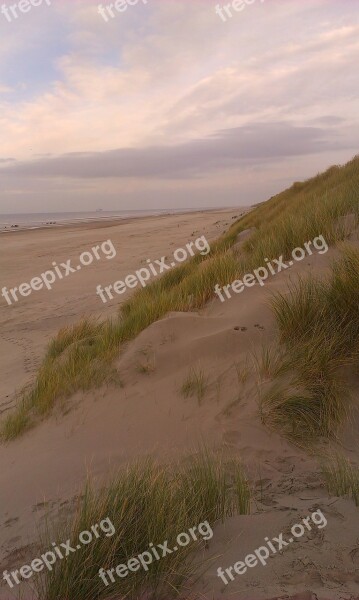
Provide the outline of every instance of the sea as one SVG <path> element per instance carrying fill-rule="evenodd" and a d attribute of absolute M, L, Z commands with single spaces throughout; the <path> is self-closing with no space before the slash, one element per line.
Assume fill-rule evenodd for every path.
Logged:
<path fill-rule="evenodd" d="M 28 213 L 6 214 L 0 214 L 0 232 L 15 232 L 20 230 L 58 227 L 66 225 L 96 221 L 131 218 L 147 216 L 154 216 L 185 213 L 207 209 L 195 208 L 197 209 L 159 209 L 137 210 L 125 210 L 109 211 L 101 210 L 85 212 L 69 212 L 47 213 Z"/>

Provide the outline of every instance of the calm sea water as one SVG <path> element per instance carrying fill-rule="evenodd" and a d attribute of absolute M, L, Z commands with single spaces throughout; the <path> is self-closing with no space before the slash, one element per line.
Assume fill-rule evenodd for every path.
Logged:
<path fill-rule="evenodd" d="M 168 214 L 173 214 L 183 212 L 191 212 L 191 210 L 181 209 L 150 209 L 152 210 L 116 211 L 71 212 L 56 213 L 0 214 L 0 231 L 15 231 L 18 229 L 36 229 L 40 227 L 52 227 L 75 223 L 103 220 L 116 218 L 124 218 Z"/>

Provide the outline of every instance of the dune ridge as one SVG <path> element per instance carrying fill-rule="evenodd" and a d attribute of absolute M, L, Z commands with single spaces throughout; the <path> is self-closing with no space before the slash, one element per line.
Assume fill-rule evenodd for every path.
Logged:
<path fill-rule="evenodd" d="M 358 371 L 359 159 L 355 158 L 345 166 L 336 166 L 305 182 L 298 182 L 235 221 L 211 246 L 210 256 L 197 256 L 134 294 L 111 320 L 87 320 L 63 329 L 51 342 L 32 388 L 24 393 L 17 408 L 3 422 L 3 436 L 8 442 L 0 448 L 1 458 L 6 465 L 3 482 L 12 478 L 24 486 L 25 468 L 21 457 L 32 455 L 32 477 L 46 496 L 46 504 L 38 508 L 38 521 L 48 516 L 61 523 L 61 532 L 75 531 L 79 519 L 86 511 L 86 497 L 74 501 L 75 489 L 83 478 L 84 464 L 90 469 L 99 505 L 112 485 L 116 494 L 134 464 L 150 455 L 163 466 L 188 465 L 207 448 L 207 465 L 194 471 L 192 501 L 212 493 L 214 538 L 180 564 L 194 566 L 169 592 L 172 575 L 160 561 L 155 579 L 134 576 L 130 599 L 156 598 L 265 600 L 282 597 L 354 600 L 359 594 L 357 535 L 354 524 L 357 519 L 358 419 Z M 216 574 L 217 566 L 232 565 L 260 544 L 265 536 L 274 536 L 320 507 L 329 525 L 294 543 L 287 552 L 271 558 L 269 566 L 251 569 L 226 587 Z M 325 255 L 313 254 L 270 279 L 223 303 L 214 295 L 215 284 L 224 285 L 260 266 L 266 258 L 289 257 L 293 249 L 322 234 L 331 248 Z M 48 575 L 34 596 L 40 600 L 51 600 L 57 593 L 82 600 L 93 600 L 89 589 L 78 580 L 78 564 L 70 561 Z M 240 498 L 243 488 L 233 476 L 233 460 L 238 463 L 250 490 L 250 514 L 223 511 L 223 497 L 228 493 Z M 5 504 L 11 506 L 20 523 L 8 525 L 22 540 L 37 492 L 26 489 L 27 505 L 13 498 L 13 491 L 5 491 Z M 96 586 L 96 598 L 106 600 L 123 596 L 125 586 L 118 580 L 111 591 Z M 213 468 L 221 455 L 225 494 L 220 495 Z M 141 536 L 152 524 L 151 534 L 162 538 L 154 517 L 139 525 Z M 2 549 L 4 565 L 14 565 L 20 554 L 6 554 L 9 540 Z M 98 559 L 94 557 L 84 569 L 91 583 Z M 120 469 L 119 483 L 114 484 L 113 473 Z M 131 508 L 136 501 L 136 493 L 127 500 Z M 153 491 L 146 500 L 151 504 L 157 496 Z M 163 489 L 158 496 L 166 503 Z M 22 545 L 23 557 L 30 554 Z M 108 561 L 116 565 L 116 555 Z"/>

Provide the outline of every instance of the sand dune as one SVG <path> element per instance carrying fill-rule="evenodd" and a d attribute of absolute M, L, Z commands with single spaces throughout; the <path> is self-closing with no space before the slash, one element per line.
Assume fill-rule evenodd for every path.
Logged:
<path fill-rule="evenodd" d="M 277 327 L 269 302 L 274 293 L 286 291 L 289 283 L 309 274 L 322 278 L 330 272 L 332 261 L 340 255 L 339 248 L 332 248 L 324 254 L 315 253 L 268 279 L 265 286 L 256 285 L 224 302 L 215 297 L 202 308 L 191 312 L 169 312 L 123 346 L 115 363 L 116 381 L 87 392 L 78 392 L 59 402 L 51 415 L 10 443 L 0 446 L 1 476 L 1 530 L 0 561 L 3 569 L 12 570 L 39 554 L 37 530 L 49 517 L 54 520 L 71 514 L 87 474 L 91 474 L 99 488 L 120 467 L 150 455 L 165 464 L 180 460 L 203 446 L 224 452 L 227 457 L 240 457 L 252 487 L 251 515 L 233 516 L 215 527 L 215 536 L 208 550 L 197 554 L 201 576 L 191 583 L 191 598 L 265 600 L 271 597 L 294 597 L 300 588 L 304 598 L 353 600 L 359 592 L 356 509 L 352 500 L 332 497 L 324 487 L 317 458 L 320 447 L 313 454 L 295 445 L 262 422 L 258 403 L 260 390 L 269 384 L 256 368 L 262 349 L 277 343 Z M 46 268 L 52 257 L 75 255 L 102 238 L 111 239 L 118 250 L 117 258 L 72 276 L 56 292 L 44 291 L 14 306 L 1 308 L 3 323 L 1 339 L 5 351 L 2 412 L 6 414 L 17 399 L 10 391 L 31 380 L 47 341 L 61 324 L 69 324 L 85 313 L 100 316 L 116 313 L 117 301 L 102 307 L 94 291 L 99 280 L 105 284 L 134 271 L 148 257 L 158 257 L 175 247 L 180 247 L 197 232 L 211 241 L 227 228 L 238 210 L 145 219 L 103 227 L 68 229 L 56 232 L 20 233 L 14 254 L 14 236 L 5 241 L 9 244 L 8 285 L 28 279 L 29 264 L 15 264 L 17 253 L 31 253 L 31 274 Z M 327 527 L 309 532 L 288 549 L 270 557 L 268 566 L 250 570 L 226 586 L 217 574 L 217 568 L 231 566 L 259 546 L 264 536 L 275 537 L 319 508 L 326 515 Z M 359 459 L 356 421 L 351 420 L 342 432 L 336 443 L 357 463 Z M 239 261 L 244 241 L 254 232 L 239 234 L 231 253 Z M 201 380 L 201 386 L 183 385 L 195 373 Z M 359 247 L 358 231 L 351 235 L 352 247 Z M 6 590 L 1 587 L 0 598 L 7 600 Z"/>
<path fill-rule="evenodd" d="M 254 487 L 255 495 L 251 515 L 236 517 L 216 528 L 215 540 L 205 558 L 218 557 L 193 588 L 199 597 L 218 599 L 262 600 L 274 595 L 295 594 L 299 583 L 321 598 L 350 600 L 359 590 L 355 505 L 348 500 L 333 500 L 323 487 L 316 460 L 263 426 L 258 413 L 258 377 L 249 358 L 276 337 L 274 319 L 267 302 L 272 292 L 284 290 L 290 279 L 304 273 L 325 274 L 337 250 L 330 250 L 325 256 L 313 255 L 301 263 L 269 280 L 264 288 L 257 285 L 223 304 L 217 298 L 197 313 L 171 313 L 146 329 L 124 349 L 115 365 L 124 387 L 108 386 L 96 391 L 78 393 L 58 407 L 53 416 L 8 445 L 0 447 L 2 503 L 0 520 L 3 532 L 1 550 L 1 568 L 14 568 L 35 554 L 35 526 L 43 521 L 45 514 L 57 516 L 59 509 L 69 510 L 88 470 L 102 482 L 116 467 L 149 454 L 166 461 L 179 458 L 203 443 L 241 457 Z M 34 304 L 33 319 L 25 325 L 22 309 L 11 309 L 1 337 L 8 344 L 17 344 L 20 349 L 33 335 L 37 343 L 28 350 L 34 358 L 31 368 L 22 370 L 16 377 L 17 384 L 27 380 L 37 362 L 36 354 L 59 324 L 72 321 L 78 303 L 87 311 L 98 309 L 92 290 L 94 281 L 112 279 L 112 266 L 104 273 L 89 273 L 83 285 L 84 297 L 78 298 L 66 285 L 58 297 L 57 292 L 43 294 L 40 304 Z M 159 240 L 161 224 L 154 219 L 141 223 L 142 236 L 136 224 L 110 228 L 104 234 L 127 251 L 128 263 L 122 255 L 116 268 L 130 272 L 146 250 L 151 256 L 161 255 L 169 241 L 179 247 L 202 220 L 200 232 L 212 237 L 216 234 L 218 217 L 222 228 L 233 212 L 218 215 L 211 213 L 188 217 L 170 217 L 165 239 Z M 217 565 L 230 566 L 259 545 L 264 534 L 272 537 L 320 506 L 329 523 L 324 532 L 315 532 L 280 555 L 271 558 L 269 567 L 242 576 L 227 590 L 216 574 Z M 207 384 L 203 398 L 183 397 L 181 387 L 191 368 L 202 370 Z M 35 273 L 49 261 L 47 250 L 32 266 Z M 14 385 L 15 368 L 5 373 L 3 387 Z M 135 227 L 142 243 L 134 256 L 135 245 L 131 240 Z M 350 450 L 359 458 L 354 435 Z M 81 244 L 86 244 L 88 233 L 82 231 Z M 78 249 L 81 240 L 77 239 L 71 251 Z M 149 237 L 156 242 L 149 252 Z M 17 352 L 18 367 L 24 358 Z M 23 266 L 15 275 L 23 277 Z M 64 237 L 72 238 L 73 232 L 68 231 Z M 49 315 L 39 323 L 39 315 Z M 96 238 L 105 232 L 96 230 Z M 9 338 L 10 326 L 15 333 Z"/>

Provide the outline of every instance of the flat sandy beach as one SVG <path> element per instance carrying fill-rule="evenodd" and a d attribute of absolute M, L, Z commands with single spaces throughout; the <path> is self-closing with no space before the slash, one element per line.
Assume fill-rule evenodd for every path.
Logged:
<path fill-rule="evenodd" d="M 256 372 L 248 369 L 248 359 L 274 340 L 275 322 L 267 301 L 272 293 L 285 290 L 291 278 L 310 273 L 323 276 L 339 252 L 332 248 L 325 255 L 315 253 L 303 262 L 267 281 L 265 288 L 258 285 L 223 304 L 215 297 L 198 312 L 171 312 L 145 329 L 122 348 L 115 365 L 123 385 L 108 385 L 85 392 L 77 392 L 65 401 L 59 401 L 53 413 L 15 440 L 0 446 L 1 528 L 0 569 L 15 569 L 43 552 L 37 541 L 37 529 L 49 518 L 56 521 L 61 514 L 70 514 L 88 473 L 102 483 L 121 466 L 150 455 L 161 461 L 178 460 L 204 443 L 212 448 L 223 448 L 241 458 L 256 496 L 251 515 L 236 516 L 216 526 L 216 536 L 208 558 L 224 566 L 233 564 L 262 543 L 264 535 L 273 536 L 320 507 L 326 516 L 325 549 L 318 556 L 318 544 L 322 544 L 322 530 L 314 531 L 282 556 L 275 556 L 275 571 L 270 568 L 251 571 L 226 589 L 212 568 L 197 580 L 194 590 L 198 598 L 232 600 L 234 591 L 246 600 L 265 600 L 304 588 L 323 592 L 318 598 L 352 600 L 359 583 L 354 573 L 358 535 L 352 525 L 357 517 L 355 504 L 347 499 L 330 497 L 320 478 L 316 457 L 293 445 L 278 433 L 263 426 L 258 415 L 258 380 Z M 77 260 L 80 254 L 110 239 L 118 254 L 111 260 L 103 259 L 55 283 L 52 290 L 41 290 L 9 306 L 3 301 L 1 305 L 2 415 L 8 414 L 17 401 L 15 391 L 32 382 L 48 342 L 61 327 L 78 322 L 82 316 L 96 316 L 104 319 L 117 314 L 119 303 L 129 298 L 128 293 L 104 304 L 96 294 L 96 285 L 106 286 L 138 270 L 148 261 L 171 256 L 175 250 L 202 236 L 212 243 L 245 209 L 226 209 L 178 215 L 132 219 L 125 222 L 100 223 L 52 230 L 24 231 L 1 237 L 2 284 L 9 289 L 31 279 L 50 268 L 53 261 Z M 209 380 L 204 403 L 180 395 L 181 385 L 193 365 L 200 365 Z M 349 455 L 358 460 L 354 424 L 347 424 L 344 434 Z M 337 556 L 337 570 L 334 574 L 327 563 Z M 11 596 L 0 587 L 0 600 L 10 600 Z M 297 600 L 312 600 L 312 596 L 303 594 Z M 357 232 L 351 242 L 358 247 Z M 143 361 L 149 361 L 151 368 L 147 371 Z"/>
<path fill-rule="evenodd" d="M 52 262 L 59 264 L 69 259 L 76 265 L 81 253 L 109 239 L 113 242 L 117 255 L 109 261 L 104 257 L 78 272 L 73 273 L 61 280 L 57 280 L 51 290 L 43 289 L 8 305 L 4 298 L 0 297 L 0 348 L 2 377 L 0 384 L 0 414 L 14 404 L 13 392 L 29 382 L 38 367 L 47 343 L 61 327 L 72 324 L 84 316 L 97 316 L 104 319 L 117 313 L 119 304 L 128 299 L 131 290 L 104 304 L 96 293 L 97 284 L 108 285 L 122 279 L 144 266 L 147 259 L 156 260 L 171 253 L 204 234 L 209 242 L 219 236 L 229 225 L 233 217 L 243 214 L 244 208 L 222 210 L 200 211 L 194 213 L 127 219 L 119 221 L 76 224 L 70 226 L 6 233 L 0 237 L 1 253 L 0 257 L 1 287 L 13 288 L 52 268 Z"/>

